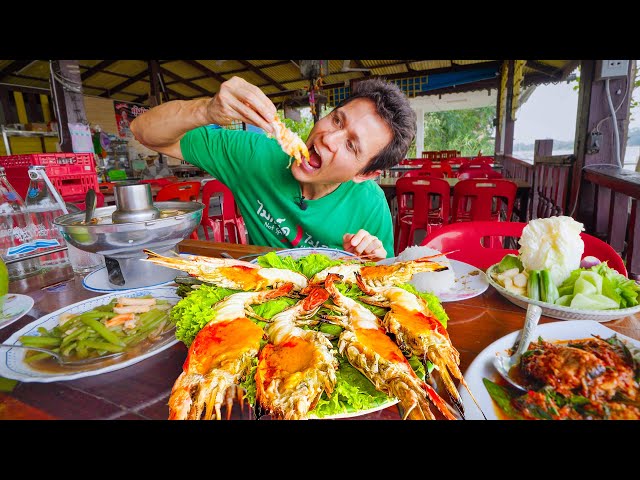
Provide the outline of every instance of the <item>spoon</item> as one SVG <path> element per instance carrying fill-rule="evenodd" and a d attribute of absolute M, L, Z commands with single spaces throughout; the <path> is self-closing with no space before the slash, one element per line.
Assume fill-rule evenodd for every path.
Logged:
<path fill-rule="evenodd" d="M 117 352 L 104 355 L 97 357 L 91 357 L 75 360 L 67 360 L 59 354 L 51 350 L 37 347 L 33 347 L 22 345 L 0 344 L 0 348 L 4 347 L 9 348 L 19 348 L 38 351 L 46 353 L 54 357 L 61 366 L 81 366 L 96 363 L 111 358 L 117 357 L 122 355 L 126 352 Z"/>
<path fill-rule="evenodd" d="M 87 190 L 85 197 L 85 205 L 86 207 L 84 224 L 90 224 L 96 207 L 97 201 L 96 194 L 94 189 L 91 188 Z"/>
<path fill-rule="evenodd" d="M 536 327 L 540 318 L 542 311 L 540 307 L 533 304 L 529 304 L 527 309 L 525 322 L 522 331 L 521 337 L 516 351 L 512 356 L 508 356 L 497 354 L 493 362 L 496 369 L 501 376 L 510 384 L 516 388 L 526 392 L 529 389 L 520 385 L 509 375 L 510 370 L 515 366 L 519 364 L 521 356 L 527 349 L 535 333 Z"/>
<path fill-rule="evenodd" d="M 250 254 L 239 257 L 238 256 L 238 260 L 240 260 L 249 261 L 258 257 L 265 254 L 266 253 L 259 253 L 255 254 Z"/>

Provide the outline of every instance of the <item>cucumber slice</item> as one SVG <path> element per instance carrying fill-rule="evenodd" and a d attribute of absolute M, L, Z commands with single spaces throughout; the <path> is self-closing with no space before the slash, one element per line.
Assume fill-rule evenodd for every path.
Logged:
<path fill-rule="evenodd" d="M 529 277 L 527 285 L 527 296 L 534 300 L 540 300 L 540 271 L 536 270 L 529 271 Z"/>
<path fill-rule="evenodd" d="M 554 303 L 560 296 L 557 288 L 551 277 L 550 272 L 546 269 L 540 271 L 540 299 L 545 302 Z"/>

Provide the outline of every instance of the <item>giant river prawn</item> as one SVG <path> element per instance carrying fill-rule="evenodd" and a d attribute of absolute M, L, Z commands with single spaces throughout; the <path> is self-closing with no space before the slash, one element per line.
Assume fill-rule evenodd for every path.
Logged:
<path fill-rule="evenodd" d="M 330 397 L 336 382 L 337 356 L 341 354 L 381 392 L 398 399 L 405 419 L 435 419 L 428 405 L 433 405 L 447 419 L 455 419 L 454 411 L 429 384 L 419 378 L 409 364 L 405 355 L 415 354 L 433 363 L 461 417 L 465 415 L 450 374 L 467 387 L 458 367 L 459 357 L 444 328 L 430 312 L 423 299 L 395 286 L 408 282 L 415 273 L 443 270 L 447 268 L 428 257 L 386 266 L 365 266 L 359 263 L 347 263 L 327 268 L 310 278 L 288 269 L 268 268 L 235 259 L 221 259 L 201 256 L 165 257 L 145 249 L 146 261 L 187 272 L 198 279 L 214 285 L 243 291 L 228 296 L 213 306 L 217 314 L 199 332 L 190 346 L 182 372 L 174 384 L 169 401 L 169 419 L 220 419 L 222 404 L 248 374 L 257 357 L 255 410 L 279 419 L 307 419 L 323 393 Z M 272 317 L 264 330 L 251 320 L 251 306 L 282 296 L 294 294 L 299 302 Z M 324 305 L 337 315 L 320 315 L 318 321 L 334 323 L 344 328 L 338 340 L 338 349 L 319 331 L 300 328 Z M 364 294 L 360 300 L 391 308 L 384 319 L 380 319 L 360 303 L 343 295 L 335 286 L 340 282 L 356 283 Z"/>

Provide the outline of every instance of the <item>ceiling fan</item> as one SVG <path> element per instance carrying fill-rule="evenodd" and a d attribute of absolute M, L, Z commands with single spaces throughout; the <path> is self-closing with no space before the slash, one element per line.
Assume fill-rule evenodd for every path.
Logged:
<path fill-rule="evenodd" d="M 342 68 L 341 68 L 340 72 L 370 72 L 372 68 L 358 67 L 352 67 L 350 66 L 352 61 L 350 60 L 343 60 Z"/>

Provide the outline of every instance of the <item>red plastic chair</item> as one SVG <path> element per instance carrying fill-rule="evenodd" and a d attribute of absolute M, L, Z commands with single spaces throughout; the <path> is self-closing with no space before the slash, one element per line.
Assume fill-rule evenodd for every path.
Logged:
<path fill-rule="evenodd" d="M 455 157 L 451 157 L 444 160 L 452 169 L 452 177 L 457 177 L 459 172 L 459 168 L 464 164 L 468 162 L 468 159 L 462 157 L 456 156 Z"/>
<path fill-rule="evenodd" d="M 460 156 L 460 151 L 456 150 L 441 150 L 440 152 L 442 161 L 443 160 L 456 157 Z"/>
<path fill-rule="evenodd" d="M 451 179 L 454 175 L 453 174 L 452 168 L 447 161 L 442 161 L 438 162 L 428 161 L 423 164 L 420 171 L 433 173 L 437 172 L 442 173 L 442 178 L 446 177 Z"/>
<path fill-rule="evenodd" d="M 468 162 L 460 165 L 458 169 L 457 174 L 458 178 L 464 179 L 473 178 L 502 178 L 502 174 L 493 170 L 492 167 L 487 164 L 483 163 L 479 163 L 473 164 Z"/>
<path fill-rule="evenodd" d="M 167 185 L 161 188 L 157 193 L 154 199 L 155 202 L 166 201 L 197 201 L 200 191 L 201 186 L 200 182 L 180 182 Z M 190 238 L 198 240 L 197 229 L 191 233 Z"/>
<path fill-rule="evenodd" d="M 445 160 L 451 165 L 461 165 L 469 162 L 469 159 L 465 157 L 456 156 L 454 157 L 450 157 Z"/>
<path fill-rule="evenodd" d="M 499 172 L 493 171 L 468 170 L 457 175 L 457 178 L 461 180 L 474 179 L 502 179 L 503 175 Z"/>
<path fill-rule="evenodd" d="M 403 174 L 402 177 L 407 178 L 422 177 L 426 177 L 445 178 L 445 175 L 443 171 L 439 171 L 434 169 L 426 169 L 420 168 L 422 169 L 410 170 Z"/>
<path fill-rule="evenodd" d="M 160 177 L 162 178 L 140 180 L 139 183 L 147 183 L 151 185 L 156 185 L 162 187 L 166 187 L 164 186 L 170 185 L 177 182 L 177 177 Z"/>
<path fill-rule="evenodd" d="M 451 223 L 463 221 L 478 221 L 487 220 L 500 221 L 501 214 L 504 214 L 505 221 L 510 221 L 517 192 L 517 186 L 513 181 L 502 179 L 467 179 L 458 181 L 454 186 Z"/>
<path fill-rule="evenodd" d="M 492 166 L 494 162 L 494 158 L 489 156 L 484 156 L 481 155 L 474 157 L 467 163 L 474 165 L 480 164 L 484 164 L 490 166 Z"/>
<path fill-rule="evenodd" d="M 98 184 L 99 192 L 103 194 L 104 195 L 113 195 L 113 190 L 116 184 L 115 182 L 102 182 Z"/>
<path fill-rule="evenodd" d="M 446 257 L 467 263 L 483 270 L 499 262 L 507 253 L 518 254 L 518 249 L 504 248 L 503 243 L 491 242 L 492 238 L 512 237 L 515 245 L 527 223 L 516 222 L 471 221 L 473 222 L 453 223 L 444 226 L 428 235 L 420 245 L 425 246 L 444 252 L 452 252 Z M 608 243 L 581 231 L 580 235 L 585 245 L 583 256 L 593 256 L 603 261 L 607 261 L 609 266 L 624 275 L 628 276 L 627 270 L 622 259 Z"/>
<path fill-rule="evenodd" d="M 218 180 L 213 179 L 205 183 L 202 190 L 202 202 L 205 206 L 201 221 L 206 239 L 209 240 L 208 227 L 213 230 L 214 241 L 219 242 L 225 242 L 225 229 L 230 243 L 248 244 L 244 220 L 237 210 L 237 206 L 232 192 L 228 187 Z M 209 211 L 211 198 L 216 196 L 220 197 L 222 215 L 210 215 Z"/>
<path fill-rule="evenodd" d="M 426 159 L 432 161 L 437 161 L 441 160 L 442 156 L 440 151 L 422 151 L 421 155 L 423 159 Z"/>
<path fill-rule="evenodd" d="M 177 183 L 170 184 L 161 188 L 156 195 L 155 201 L 197 201 L 200 193 L 201 186 L 200 182 L 179 182 Z"/>
<path fill-rule="evenodd" d="M 420 158 L 406 158 L 402 160 L 401 159 L 400 165 L 401 165 L 422 166 L 425 161 L 424 159 Z"/>
<path fill-rule="evenodd" d="M 394 249 L 396 256 L 413 242 L 416 231 L 423 230 L 428 234 L 432 231 L 449 222 L 450 186 L 446 180 L 433 177 L 424 177 L 408 178 L 402 177 L 396 181 L 396 197 L 398 201 L 398 214 L 396 220 L 396 233 Z"/>

